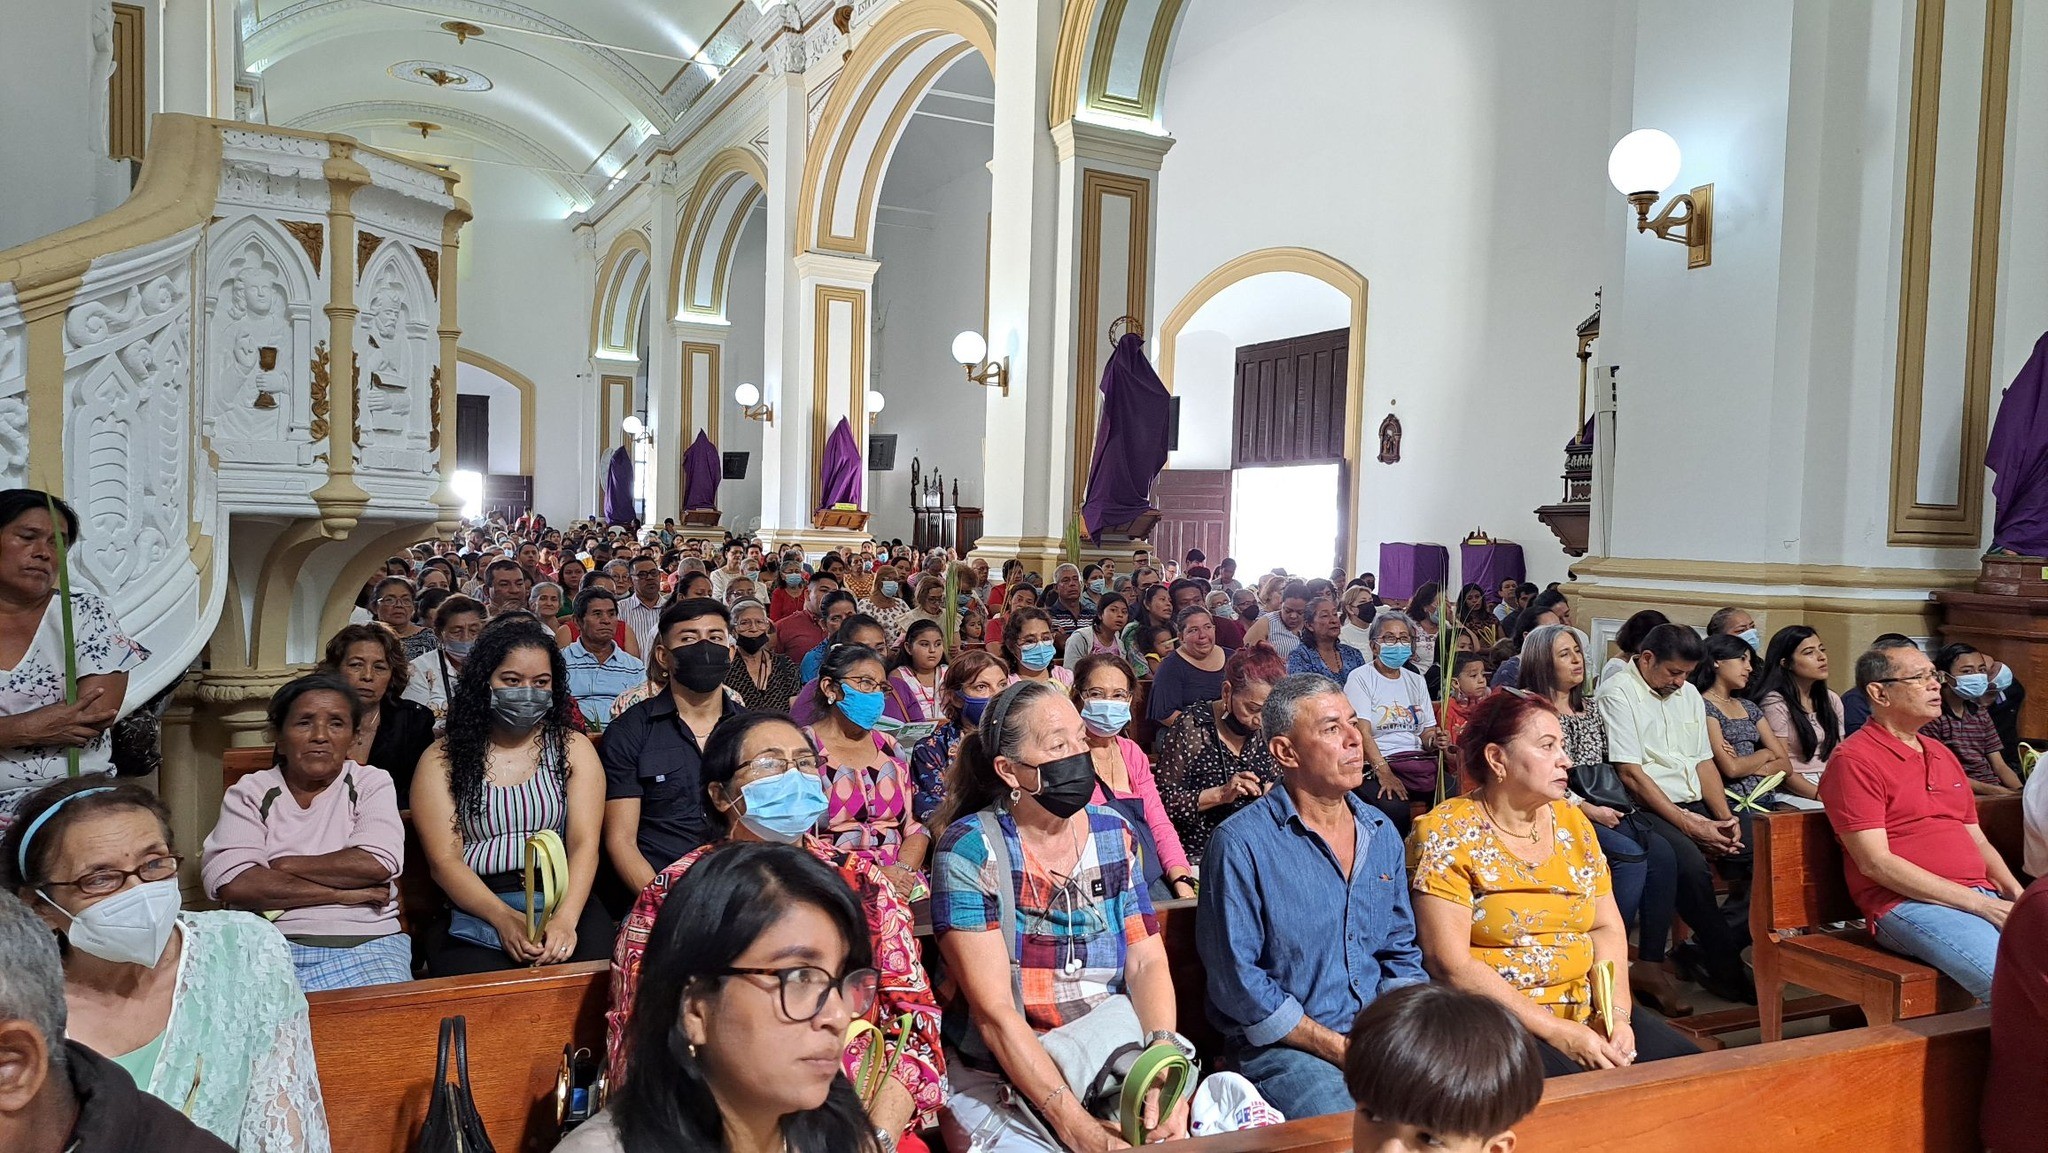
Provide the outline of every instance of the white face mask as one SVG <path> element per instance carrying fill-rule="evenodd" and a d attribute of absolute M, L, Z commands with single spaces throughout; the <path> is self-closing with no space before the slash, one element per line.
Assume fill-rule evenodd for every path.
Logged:
<path fill-rule="evenodd" d="M 73 916 L 43 892 L 37 892 L 71 920 L 65 935 L 71 946 L 108 961 L 153 967 L 161 959 L 181 907 L 181 890 L 175 878 L 157 882 L 140 884 L 98 902 Z"/>

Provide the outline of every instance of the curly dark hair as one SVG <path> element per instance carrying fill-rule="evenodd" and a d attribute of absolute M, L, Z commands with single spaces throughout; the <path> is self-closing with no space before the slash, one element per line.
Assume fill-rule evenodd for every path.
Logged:
<path fill-rule="evenodd" d="M 566 752 L 571 702 L 564 658 L 547 631 L 531 620 L 510 620 L 483 631 L 450 692 L 446 729 L 446 752 L 449 763 L 449 785 L 457 816 L 475 821 L 483 818 L 486 798 L 484 786 L 490 736 L 496 723 L 491 706 L 491 678 L 513 651 L 530 648 L 546 652 L 552 671 L 552 705 L 538 728 L 543 765 L 565 788 L 568 770 Z"/>

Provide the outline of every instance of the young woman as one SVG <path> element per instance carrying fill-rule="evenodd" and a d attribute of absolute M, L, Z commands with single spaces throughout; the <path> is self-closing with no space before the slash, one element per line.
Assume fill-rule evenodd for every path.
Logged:
<path fill-rule="evenodd" d="M 1488 606 L 1483 588 L 1476 583 L 1468 583 L 1460 590 L 1458 598 L 1457 622 L 1462 643 L 1460 650 L 1483 653 L 1492 648 L 1499 640 L 1499 621 Z"/>
<path fill-rule="evenodd" d="M 1030 584 L 1020 581 L 1009 587 L 1001 614 L 990 623 L 996 634 L 989 643 L 991 652 L 1004 657 L 1015 671 L 1023 672 L 1015 654 L 1010 651 L 1006 639 L 1012 628 L 1012 623 L 1030 612 L 1037 612 L 1047 625 L 1045 640 L 1051 642 L 1055 635 L 1049 615 L 1038 609 L 1038 590 Z"/>
<path fill-rule="evenodd" d="M 1767 647 L 1762 676 L 1751 681 L 1752 697 L 1762 706 L 1765 722 L 1790 756 L 1792 770 L 1779 790 L 1818 804 L 1818 783 L 1828 760 L 1844 734 L 1842 698 L 1827 686 L 1829 667 L 1825 645 L 1812 628 L 1796 624 L 1776 631 Z"/>
<path fill-rule="evenodd" d="M 1669 622 L 1666 615 L 1656 610 L 1641 610 L 1630 617 L 1616 634 L 1613 642 L 1618 652 L 1603 665 L 1599 677 L 1599 683 L 1604 684 L 1609 677 L 1619 672 L 1634 659 L 1650 631 Z"/>
<path fill-rule="evenodd" d="M 1029 585 L 1020 585 L 1012 591 L 1010 602 L 1012 606 L 1006 613 L 1000 654 L 1013 671 L 1013 681 L 1025 680 L 1053 683 L 1063 690 L 1072 687 L 1073 679 L 1070 671 L 1053 663 L 1058 653 L 1055 628 L 1049 613 L 1034 607 L 1019 607 L 1028 596 Z"/>
<path fill-rule="evenodd" d="M 1328 597 L 1320 597 L 1308 606 L 1306 612 L 1306 633 L 1301 643 L 1288 658 L 1288 673 L 1311 673 L 1322 676 L 1342 686 L 1354 671 L 1368 661 L 1363 652 L 1340 640 L 1343 622 L 1337 603 Z"/>
<path fill-rule="evenodd" d="M 876 730 L 886 697 L 887 675 L 881 655 L 873 648 L 859 643 L 838 643 L 829 648 L 813 693 L 819 720 L 804 730 L 821 752 L 820 772 L 826 785 L 829 806 L 821 824 L 824 834 L 842 850 L 865 855 L 883 871 L 898 894 L 908 899 L 921 883 L 915 873 L 899 864 L 899 850 L 914 824 L 910 815 L 910 776 L 907 761 L 891 738 Z"/>
<path fill-rule="evenodd" d="M 1147 628 L 1164 627 L 1170 631 L 1173 620 L 1172 598 L 1166 584 L 1155 584 L 1146 587 L 1137 594 L 1136 607 L 1130 614 L 1130 620 L 1123 630 L 1123 649 L 1126 659 L 1136 668 L 1145 668 L 1148 657 L 1164 656 L 1159 650 L 1145 648 L 1140 634 Z"/>
<path fill-rule="evenodd" d="M 563 656 L 537 622 L 516 618 L 491 625 L 478 639 L 450 696 L 446 735 L 421 758 L 409 797 L 427 866 L 453 907 L 449 924 L 431 930 L 423 946 L 430 974 L 441 976 L 609 957 L 613 927 L 590 895 L 598 860 L 605 789 L 603 769 L 589 739 L 569 728 L 570 702 Z M 569 885 L 537 938 L 529 934 L 523 870 L 527 839 L 545 829 L 560 834 L 569 858 Z"/>
<path fill-rule="evenodd" d="M 904 630 L 901 647 L 891 659 L 890 683 L 905 719 L 913 722 L 936 721 L 940 719 L 938 699 L 946 669 L 945 639 L 939 625 L 929 620 L 919 620 Z"/>
<path fill-rule="evenodd" d="M 679 883 L 652 923 L 630 1025 L 623 1036 L 627 1072 L 608 1108 L 559 1144 L 560 1153 L 668 1153 L 673 1150 L 720 1150 L 729 1153 L 881 1153 L 871 1120 L 842 1068 L 841 1052 L 850 1021 L 868 1015 L 880 998 L 871 940 L 853 893 L 837 873 L 802 849 L 789 845 L 734 845 L 710 854 Z"/>
<path fill-rule="evenodd" d="M 1413 626 L 1415 634 L 1414 655 L 1411 665 L 1418 673 L 1427 676 L 1435 664 L 1438 647 L 1440 586 L 1433 580 L 1419 586 L 1403 611 Z"/>
<path fill-rule="evenodd" d="M 913 786 L 912 814 L 916 823 L 899 853 L 899 861 L 911 868 L 925 868 L 931 844 L 929 825 L 946 797 L 946 777 L 963 740 L 970 739 L 977 730 L 988 703 L 1010 683 L 1009 671 L 1001 659 L 979 650 L 969 650 L 948 665 L 937 706 L 945 723 L 914 746 L 911 759 Z"/>
<path fill-rule="evenodd" d="M 1075 667 L 1075 685 L 1069 697 L 1081 712 L 1098 787 L 1091 803 L 1122 811 L 1146 853 L 1146 876 L 1152 879 L 1152 895 L 1156 900 L 1195 896 L 1195 884 L 1177 832 L 1164 807 L 1146 755 L 1137 743 L 1122 735 L 1131 722 L 1131 707 L 1138 680 L 1128 664 L 1115 654 L 1096 654 L 1082 659 Z"/>
<path fill-rule="evenodd" d="M 1220 697 L 1224 666 L 1230 654 L 1215 643 L 1213 619 L 1206 609 L 1194 606 L 1181 611 L 1175 621 L 1175 648 L 1155 668 L 1147 708 L 1147 718 L 1161 725 L 1170 725 L 1185 707 Z"/>
<path fill-rule="evenodd" d="M 1776 734 L 1765 726 L 1763 709 L 1744 695 L 1755 675 L 1756 653 L 1742 637 L 1722 634 L 1705 638 L 1706 654 L 1690 679 L 1705 703 L 1710 745 L 1730 803 L 1745 807 L 1770 803 L 1776 789 L 1766 793 L 1761 787 L 1767 777 L 1783 772 L 1790 779 L 1790 761 Z"/>
<path fill-rule="evenodd" d="M 1064 652 L 1066 669 L 1074 669 L 1088 656 L 1098 654 L 1122 655 L 1122 632 L 1128 622 L 1128 609 L 1125 601 L 1115 594 L 1104 593 L 1096 595 L 1095 608 L 1089 627 L 1075 630 L 1068 638 Z"/>
<path fill-rule="evenodd" d="M 392 632 L 401 641 L 404 659 L 409 662 L 432 650 L 437 645 L 433 632 L 416 622 L 417 594 L 412 582 L 403 576 L 388 576 L 376 583 L 372 599 L 373 618 Z"/>

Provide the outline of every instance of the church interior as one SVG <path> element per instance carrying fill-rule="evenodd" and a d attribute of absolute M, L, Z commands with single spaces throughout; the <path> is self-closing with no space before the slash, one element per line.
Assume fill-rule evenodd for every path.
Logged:
<path fill-rule="evenodd" d="M 1368 866 L 1314 838 L 1306 781 L 1313 755 L 1274 727 L 1341 705 L 1359 829 L 1408 835 L 1393 902 L 1425 983 L 1507 1006 L 1529 1028 L 1527 997 L 1434 952 L 1431 830 L 1510 794 L 1514 743 L 1467 739 L 1537 697 L 1559 769 L 1558 853 L 1574 830 L 1601 877 L 1571 933 L 1596 975 L 1583 1048 L 1530 1034 L 1591 1071 L 1551 1077 L 1538 1104 L 1504 1120 L 1470 1106 L 1450 1148 L 2048 1150 L 2037 1032 L 2048 1023 L 2048 786 L 2031 782 L 2035 742 L 2048 737 L 2048 233 L 2031 232 L 2034 175 L 2048 180 L 2048 2 L 2042 0 L 0 0 L 0 827 L 10 887 L 59 936 L 71 994 L 70 1044 L 117 1063 L 217 1142 L 149 1147 L 343 1153 L 476 1149 L 444 1097 L 445 1017 L 466 1020 L 468 1117 L 498 1150 L 1111 1149 L 1171 1137 L 1207 1153 L 1422 1148 L 1373 1127 L 1427 1128 L 1457 1085 L 1419 1105 L 1374 1107 L 1347 1062 L 1367 1047 L 1365 1001 L 1315 1024 L 1330 992 L 1287 990 L 1292 1013 L 1336 1049 L 1258 1039 L 1316 1062 L 1342 1111 L 1283 1106 L 1230 1005 L 1295 978 L 1290 946 L 1236 943 L 1256 979 L 1219 976 L 1228 905 L 1216 895 L 1247 821 L 1206 818 L 1209 788 L 1132 843 L 1183 874 L 1145 897 L 1093 1002 L 1136 1003 L 1146 1055 L 1187 1042 L 1185 1120 L 1168 1077 L 1136 1118 L 1075 1138 L 1065 1072 L 1029 1042 L 1062 1016 L 1028 1008 L 1028 909 L 973 929 L 958 825 L 948 828 L 913 798 L 914 746 L 939 733 L 936 811 L 972 824 L 974 771 L 990 772 L 1027 906 L 1036 820 L 1061 828 L 1050 755 L 1039 765 L 1008 743 L 1004 707 L 1049 684 L 1092 726 L 1098 703 L 1131 727 L 1093 736 L 1102 817 L 1127 773 L 1131 796 L 1177 789 L 1172 738 L 1193 716 L 1221 755 L 1266 759 L 1222 813 L 1283 808 L 1337 885 Z M 422 941 L 469 918 L 519 965 L 480 973 L 430 965 L 423 943 L 393 984 L 303 990 L 283 980 L 301 1079 L 289 1126 L 207 1124 L 177 1022 L 130 1036 L 100 1020 L 76 992 L 86 907 L 41 896 L 50 830 L 79 829 L 131 796 L 35 797 L 98 751 L 108 787 L 146 789 L 165 845 L 108 900 L 171 880 L 186 917 L 318 909 L 295 864 L 254 866 L 273 888 L 222 881 L 214 858 L 232 827 L 266 829 L 279 795 L 313 811 L 285 753 L 294 709 L 389 636 L 384 738 L 403 689 L 432 728 L 384 784 L 401 853 L 319 890 L 388 896 L 388 921 Z M 714 851 L 686 880 L 755 760 L 720 709 L 761 711 L 753 690 L 786 670 L 831 805 L 813 850 L 887 844 L 867 877 L 896 895 L 929 1014 L 925 1076 L 868 1096 L 857 1146 L 826 1137 L 860 1063 L 749 1131 L 658 894 L 711 892 Z M 498 866 L 471 824 L 497 819 L 510 686 L 577 715 L 524 781 L 567 782 Z M 681 1131 L 660 1142 L 630 1011 L 680 1004 Z M 1978 987 L 1906 943 L 1898 903 L 1995 930 Z M 1666 909 L 1654 943 L 1627 901 L 1606 814 L 1660 830 L 1636 839 Z M 67 1151 L 54 1106 L 0 1078 L 0 1148 Z M 476 908 L 524 865 L 530 955 Z M 1003 919 L 1019 990 L 992 1024 L 968 959 L 996 960 Z M 656 856 L 654 813 L 672 774 L 700 831 Z M 543 929 L 536 893 L 560 884 L 604 939 Z M 853 974 L 777 1027 L 814 1033 L 842 1005 L 860 1032 Z M 1581 781 L 1575 722 L 1601 723 L 1612 805 Z M 1677 791 L 1643 800 L 1661 743 L 1698 741 Z M 1571 646 L 1580 687 L 1533 674 L 1526 639 Z M 507 630 L 547 637 L 537 682 L 514 682 Z M 1873 744 L 1916 775 L 1848 797 Z M 317 931 L 256 926 L 326 953 L 365 936 L 312 916 Z M 1967 868 L 1912 856 L 1913 837 L 1947 821 Z M 840 777 L 843 724 L 896 768 Z M 1306 886 L 1265 932 L 1324 922 Z M 250 774 L 277 773 L 259 814 L 230 820 Z M 842 788 L 900 827 L 841 826 Z M 1435 781 L 1374 789 L 1381 753 Z M 1278 660 L 1239 732 L 1255 652 Z M 32 709 L 71 709 L 75 739 L 34 727 Z M 861 653 L 892 710 L 864 719 Z M 0 1052 L 22 984 L 0 972 Z M 873 1057 L 891 1047 L 885 1005 L 868 1013 Z M 1275 1118 L 1209 1083 L 1230 1070 Z"/>

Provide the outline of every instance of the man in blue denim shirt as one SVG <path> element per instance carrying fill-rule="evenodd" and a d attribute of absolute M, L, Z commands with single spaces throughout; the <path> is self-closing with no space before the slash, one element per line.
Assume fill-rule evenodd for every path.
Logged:
<path fill-rule="evenodd" d="M 1227 1064 L 1252 1082 L 1289 1119 L 1352 1111 L 1342 1069 L 1346 1036 L 1357 1013 L 1381 994 L 1404 985 L 1426 981 L 1409 897 L 1403 843 L 1386 818 L 1351 794 L 1363 781 L 1365 752 L 1355 712 L 1339 687 L 1325 677 L 1305 674 L 1286 677 L 1273 688 L 1262 713 L 1262 729 L 1283 772 L 1283 784 L 1219 825 L 1205 852 L 1197 931 L 1207 982 L 1210 1017 L 1233 1047 Z"/>

